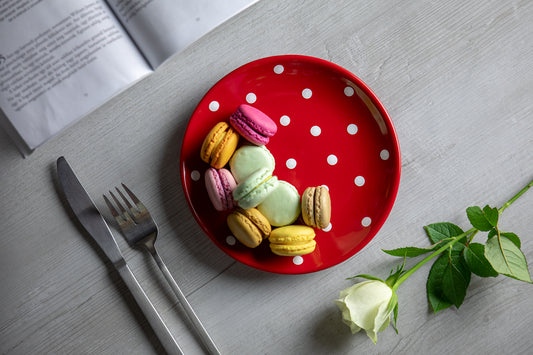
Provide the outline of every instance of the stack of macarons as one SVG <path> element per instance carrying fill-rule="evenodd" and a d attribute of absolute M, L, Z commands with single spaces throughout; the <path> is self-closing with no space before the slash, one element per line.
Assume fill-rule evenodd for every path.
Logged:
<path fill-rule="evenodd" d="M 255 248 L 265 239 L 269 239 L 272 252 L 278 255 L 303 255 L 313 252 L 316 246 L 314 228 L 324 229 L 329 223 L 331 214 L 331 204 L 328 189 L 322 186 L 307 188 L 301 198 L 296 188 L 288 182 L 280 180 L 273 174 L 275 167 L 275 158 L 265 146 L 277 131 L 276 123 L 263 112 L 251 106 L 243 104 L 229 117 L 229 122 L 219 122 L 212 128 L 203 141 L 200 154 L 202 160 L 210 165 L 205 174 L 205 183 L 209 198 L 217 211 L 231 211 L 226 218 L 228 226 L 236 238 L 245 246 Z M 294 225 L 301 215 L 304 225 Z"/>

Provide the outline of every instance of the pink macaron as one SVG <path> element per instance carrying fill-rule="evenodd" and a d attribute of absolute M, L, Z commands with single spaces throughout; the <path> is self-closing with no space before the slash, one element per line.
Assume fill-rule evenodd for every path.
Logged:
<path fill-rule="evenodd" d="M 220 169 L 210 168 L 205 172 L 205 185 L 210 199 L 214 207 L 218 211 L 223 211 L 232 209 L 235 205 L 232 193 L 237 184 L 233 176 L 230 171 L 224 168 Z"/>
<path fill-rule="evenodd" d="M 240 134 L 244 138 L 250 142 L 257 145 L 265 145 L 269 142 L 269 138 L 277 132 L 277 125 L 271 118 L 261 111 L 256 108 L 246 104 L 242 104 L 237 109 L 230 117 L 230 123 Z"/>

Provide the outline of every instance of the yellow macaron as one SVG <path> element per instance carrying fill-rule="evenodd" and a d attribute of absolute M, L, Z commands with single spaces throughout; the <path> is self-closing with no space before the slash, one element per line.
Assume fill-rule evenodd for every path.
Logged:
<path fill-rule="evenodd" d="M 274 229 L 270 234 L 269 238 L 271 251 L 276 255 L 285 256 L 292 256 L 309 254 L 314 251 L 316 246 L 315 235 L 316 235 L 314 229 L 308 226 L 300 225 L 289 225 Z"/>
<path fill-rule="evenodd" d="M 294 256 L 303 255 L 311 253 L 315 250 L 316 244 L 315 239 L 310 241 L 301 243 L 293 244 L 275 244 L 271 243 L 270 246 L 272 252 L 277 255 L 282 256 Z"/>
<path fill-rule="evenodd" d="M 237 147 L 239 140 L 239 134 L 225 122 L 218 122 L 207 135 L 203 142 L 200 153 L 201 159 L 205 162 L 210 164 L 214 168 L 219 169 L 225 166 L 232 156 Z"/>

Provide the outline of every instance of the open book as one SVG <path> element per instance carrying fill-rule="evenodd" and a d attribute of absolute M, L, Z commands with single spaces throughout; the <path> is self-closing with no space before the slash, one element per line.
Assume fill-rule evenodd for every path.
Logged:
<path fill-rule="evenodd" d="M 0 109 L 0 122 L 23 151 L 29 152 L 71 123 L 79 119 L 155 69 L 171 56 L 256 0 L 37 0 L 0 0 Z"/>

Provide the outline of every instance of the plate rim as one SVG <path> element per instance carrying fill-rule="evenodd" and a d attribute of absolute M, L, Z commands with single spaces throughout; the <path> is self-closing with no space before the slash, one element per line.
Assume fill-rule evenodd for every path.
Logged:
<path fill-rule="evenodd" d="M 381 101 L 365 82 L 353 73 L 341 66 L 330 61 L 320 58 L 311 56 L 294 54 L 288 54 L 263 57 L 245 63 L 232 70 L 220 78 L 212 85 L 209 88 L 197 103 L 193 112 L 190 116 L 184 133 L 180 147 L 179 161 L 181 186 L 190 211 L 198 225 L 211 241 L 223 252 L 234 260 L 255 269 L 276 274 L 288 274 L 293 275 L 313 273 L 339 265 L 347 261 L 369 244 L 369 243 L 378 233 L 388 218 L 396 201 L 401 179 L 401 151 L 396 129 L 388 112 Z M 313 63 L 339 72 L 345 77 L 351 80 L 369 97 L 371 101 L 377 108 L 390 131 L 391 143 L 398 158 L 395 164 L 393 182 L 390 197 L 387 202 L 380 219 L 374 223 L 375 233 L 370 233 L 340 261 L 330 265 L 323 265 L 317 266 L 311 270 L 273 270 L 267 267 L 236 258 L 219 245 L 221 242 L 214 238 L 203 221 L 199 221 L 199 216 L 195 213 L 195 209 L 192 204 L 190 193 L 186 187 L 185 182 L 187 178 L 185 166 L 184 145 L 185 139 L 189 134 L 190 126 L 190 122 L 200 108 L 201 104 L 216 86 L 236 72 L 244 71 L 246 67 L 277 60 L 278 61 L 299 61 Z"/>

